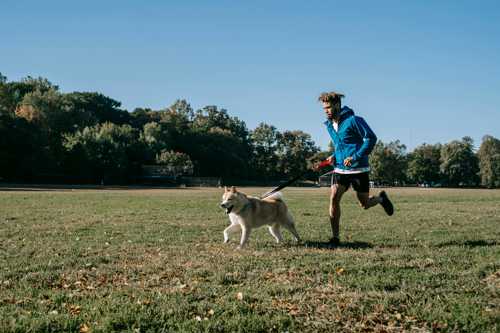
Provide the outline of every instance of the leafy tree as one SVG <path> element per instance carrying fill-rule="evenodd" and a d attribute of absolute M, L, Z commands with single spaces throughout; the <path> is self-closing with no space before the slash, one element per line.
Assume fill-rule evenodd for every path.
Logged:
<path fill-rule="evenodd" d="M 9 94 L 7 82 L 7 77 L 5 76 L 0 72 L 0 116 L 9 114 L 9 102 L 11 98 Z"/>
<path fill-rule="evenodd" d="M 26 93 L 36 91 L 43 93 L 50 91 L 58 91 L 59 87 L 50 82 L 48 79 L 40 77 L 34 78 L 30 76 L 26 76 L 28 77 L 21 79 L 21 83 L 25 85 L 26 87 L 30 87 L 26 90 Z"/>
<path fill-rule="evenodd" d="M 253 148 L 252 157 L 252 162 L 251 162 L 254 172 L 254 177 L 265 180 L 276 177 L 278 173 L 278 158 L 277 154 L 278 146 L 281 135 L 274 126 L 263 123 L 260 123 L 254 130 L 250 132 L 250 140 Z"/>
<path fill-rule="evenodd" d="M 411 181 L 418 183 L 424 183 L 428 184 L 433 183 L 440 183 L 442 176 L 440 173 L 440 163 L 441 144 L 432 145 L 423 143 L 424 144 L 415 148 L 413 152 L 408 155 L 408 176 Z"/>
<path fill-rule="evenodd" d="M 158 123 L 161 119 L 160 112 L 152 110 L 148 108 L 136 108 L 130 115 L 130 123 L 132 127 L 137 129 L 142 130 L 144 126 L 148 123 L 152 123 L 153 122 Z"/>
<path fill-rule="evenodd" d="M 500 187 L 500 140 L 490 135 L 484 136 L 480 147 L 477 153 L 479 161 L 480 175 L 481 181 L 481 185 L 492 188 L 493 187 Z"/>
<path fill-rule="evenodd" d="M 27 93 L 38 92 L 42 94 L 52 91 L 58 91 L 58 86 L 54 85 L 46 79 L 40 77 L 38 78 L 27 77 L 18 82 L 7 82 L 7 77 L 2 76 L 0 83 L 0 113 L 13 116 L 17 108 Z"/>
<path fill-rule="evenodd" d="M 315 144 L 310 135 L 299 130 L 294 131 L 286 131 L 280 136 L 278 149 L 279 169 L 283 177 L 288 177 L 297 175 L 304 172 L 308 169 L 308 160 L 316 154 L 320 149 Z"/>
<path fill-rule="evenodd" d="M 208 130 L 207 132 L 203 131 L 192 131 L 182 143 L 184 147 L 183 151 L 191 156 L 195 166 L 195 174 L 202 176 L 213 176 L 222 177 L 227 179 L 244 178 L 248 176 L 250 156 L 250 147 L 241 138 L 237 137 L 229 130 L 216 127 Z"/>
<path fill-rule="evenodd" d="M 0 114 L 0 178 L 11 180 L 29 181 L 33 180 L 41 167 L 47 164 L 47 154 L 45 138 L 40 131 L 39 127 L 32 123 L 30 123 L 24 119 Z"/>
<path fill-rule="evenodd" d="M 16 115 L 41 126 L 46 132 L 58 134 L 71 131 L 74 127 L 75 122 L 71 114 L 71 110 L 66 105 L 62 94 L 61 94 L 55 90 L 49 90 L 45 91 L 37 90 L 36 91 L 25 94 L 22 100 L 16 109 Z"/>
<path fill-rule="evenodd" d="M 36 107 L 44 105 L 44 110 L 56 107 L 61 103 L 55 100 L 59 99 L 58 87 L 43 78 L 34 78 L 28 77 L 18 82 L 7 82 L 7 78 L 0 74 L 0 171 L 1 175 L 10 179 L 25 180 L 32 180 L 37 174 L 55 169 L 58 165 L 58 161 L 52 148 L 56 147 L 55 140 L 53 146 L 48 133 L 49 126 L 32 120 L 43 113 Z M 20 113 L 16 117 L 16 111 Z"/>
<path fill-rule="evenodd" d="M 469 137 L 464 137 L 461 141 L 455 140 L 442 146 L 441 153 L 441 160 L 440 169 L 445 177 L 447 183 L 452 186 L 475 185 L 478 183 L 478 179 L 479 165 L 477 156 L 473 153 L 473 140 Z"/>
<path fill-rule="evenodd" d="M 371 179 L 376 182 L 387 184 L 395 185 L 403 183 L 406 178 L 407 161 L 406 152 L 406 146 L 398 140 L 385 144 L 381 141 L 378 141 L 369 157 L 371 172 Z"/>
<path fill-rule="evenodd" d="M 187 121 L 192 121 L 194 117 L 194 112 L 190 104 L 185 100 L 184 99 L 180 100 L 178 98 L 172 105 L 167 108 L 167 111 L 181 115 L 183 118 L 189 120 Z"/>
<path fill-rule="evenodd" d="M 151 122 L 144 125 L 141 135 L 144 141 L 149 145 L 151 145 L 154 151 L 159 151 L 168 148 L 169 144 L 169 136 L 168 129 L 164 128 L 161 123 Z"/>
<path fill-rule="evenodd" d="M 229 131 L 243 140 L 248 140 L 248 131 L 245 123 L 236 117 L 232 117 L 228 115 L 227 110 L 223 109 L 218 110 L 217 106 L 207 106 L 197 111 L 193 119 L 192 128 L 197 131 L 207 132 L 212 128 L 218 128 Z"/>
<path fill-rule="evenodd" d="M 186 115 L 184 117 L 188 123 L 188 130 L 180 134 L 180 139 L 174 138 L 177 146 L 173 149 L 187 153 L 192 159 L 195 166 L 195 174 L 203 176 L 215 176 L 227 178 L 246 178 L 249 174 L 249 163 L 252 150 L 249 139 L 248 131 L 244 122 L 235 117 L 230 117 L 225 109 L 220 110 L 215 106 L 207 106 L 196 112 L 192 121 L 190 122 Z M 169 113 L 173 115 L 177 115 L 177 113 Z"/>
<path fill-rule="evenodd" d="M 74 163 L 79 165 L 78 171 L 80 176 L 100 180 L 123 181 L 129 175 L 137 174 L 137 169 L 142 162 L 139 157 L 144 148 L 139 143 L 137 130 L 133 129 L 130 125 L 118 125 L 110 123 L 105 123 L 89 127 L 79 130 L 73 134 L 68 134 L 64 136 L 64 147 L 73 159 Z"/>
<path fill-rule="evenodd" d="M 70 109 L 68 109 L 63 100 L 63 95 L 54 89 L 39 89 L 25 94 L 22 100 L 18 105 L 15 112 L 17 117 L 26 119 L 30 123 L 34 124 L 39 130 L 42 136 L 42 140 L 38 143 L 39 149 L 43 150 L 45 158 L 43 163 L 39 163 L 37 167 L 41 173 L 60 173 L 62 166 L 63 155 L 62 142 L 62 134 L 74 131 L 75 122 Z"/>
<path fill-rule="evenodd" d="M 158 154 L 163 150 L 168 150 L 173 148 L 174 143 L 172 138 L 172 134 L 167 124 L 156 122 L 149 122 L 143 126 L 142 132 L 140 134 L 140 140 L 144 145 L 147 149 L 144 153 L 145 160 L 150 162 L 152 158 Z"/>
<path fill-rule="evenodd" d="M 181 151 L 186 151 L 185 141 L 191 135 L 192 129 L 192 122 L 193 112 L 189 104 L 183 100 L 177 100 L 176 102 L 167 108 L 159 112 L 160 116 L 160 122 L 164 131 L 168 132 L 170 147 L 173 149 Z"/>
<path fill-rule="evenodd" d="M 182 175 L 192 175 L 194 167 L 189 155 L 185 154 L 186 153 L 164 150 L 163 150 L 158 154 L 156 156 L 156 162 L 158 165 L 162 165 L 166 167 L 169 174 L 176 178 Z"/>
<path fill-rule="evenodd" d="M 100 123 L 110 122 L 118 125 L 129 124 L 131 116 L 127 111 L 120 109 L 121 103 L 100 93 L 94 92 L 75 92 L 66 94 L 65 98 L 76 112 L 85 114 L 85 117 L 91 117 L 91 126 Z"/>

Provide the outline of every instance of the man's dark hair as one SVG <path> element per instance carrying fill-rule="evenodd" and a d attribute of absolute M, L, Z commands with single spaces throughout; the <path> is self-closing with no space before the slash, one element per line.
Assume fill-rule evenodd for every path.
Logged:
<path fill-rule="evenodd" d="M 328 103 L 334 104 L 339 103 L 344 96 L 343 94 L 332 91 L 333 92 L 325 92 L 321 93 L 319 97 L 318 96 L 318 101 Z"/>

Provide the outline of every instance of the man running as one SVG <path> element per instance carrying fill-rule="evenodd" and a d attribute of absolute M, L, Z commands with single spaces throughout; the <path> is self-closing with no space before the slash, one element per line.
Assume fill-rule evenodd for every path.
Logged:
<path fill-rule="evenodd" d="M 334 154 L 327 159 L 334 167 L 331 186 L 330 215 L 330 220 L 333 236 L 329 242 L 335 246 L 340 245 L 339 233 L 340 215 L 340 202 L 343 195 L 351 185 L 356 192 L 360 204 L 365 210 L 380 203 L 387 214 L 392 215 L 394 211 L 393 206 L 386 193 L 382 191 L 376 196 L 369 196 L 369 155 L 376 143 L 377 138 L 364 119 L 354 114 L 353 110 L 346 106 L 341 107 L 341 99 L 345 95 L 335 92 L 329 92 L 320 94 L 318 99 L 322 104 L 327 119 L 324 123 L 330 135 L 335 150 Z M 314 167 L 318 170 L 319 166 Z"/>

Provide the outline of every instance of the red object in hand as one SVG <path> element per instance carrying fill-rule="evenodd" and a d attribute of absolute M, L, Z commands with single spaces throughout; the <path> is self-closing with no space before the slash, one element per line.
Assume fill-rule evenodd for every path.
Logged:
<path fill-rule="evenodd" d="M 331 161 L 327 160 L 323 161 L 317 166 L 320 168 L 321 168 L 331 165 Z"/>

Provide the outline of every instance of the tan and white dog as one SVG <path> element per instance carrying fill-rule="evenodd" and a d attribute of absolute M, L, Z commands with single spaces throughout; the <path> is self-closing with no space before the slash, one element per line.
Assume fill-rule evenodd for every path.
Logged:
<path fill-rule="evenodd" d="M 244 247 L 250 235 L 252 229 L 268 224 L 269 231 L 278 244 L 283 240 L 280 228 L 283 227 L 291 232 L 296 242 L 301 240 L 296 230 L 293 218 L 283 200 L 281 193 L 277 193 L 269 197 L 262 200 L 258 198 L 248 196 L 239 191 L 233 186 L 229 190 L 226 186 L 220 206 L 225 209 L 230 219 L 231 225 L 224 230 L 224 243 L 229 242 L 229 233 L 241 230 L 241 238 L 239 248 Z"/>

